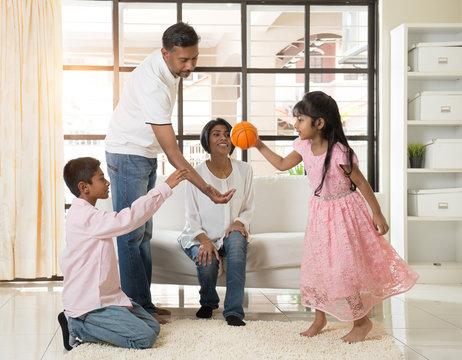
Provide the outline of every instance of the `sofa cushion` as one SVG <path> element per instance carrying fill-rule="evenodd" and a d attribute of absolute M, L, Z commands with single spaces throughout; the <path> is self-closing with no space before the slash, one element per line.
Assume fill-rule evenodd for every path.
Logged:
<path fill-rule="evenodd" d="M 173 193 L 162 205 L 153 216 L 153 225 L 154 229 L 172 230 L 181 231 L 183 230 L 185 223 L 185 180 L 173 189 Z M 159 176 L 156 182 L 157 186 L 166 180 L 166 176 Z"/>
<path fill-rule="evenodd" d="M 264 233 L 251 235 L 248 246 L 247 263 L 246 268 L 248 272 L 270 269 L 276 269 L 300 267 L 304 240 L 304 232 L 290 232 L 288 233 Z"/>
<path fill-rule="evenodd" d="M 306 225 L 308 213 L 308 207 L 310 187 L 307 176 L 282 175 L 275 176 L 258 176 L 254 177 L 255 198 L 255 211 L 250 226 L 250 234 L 284 232 L 304 232 Z M 185 223 L 185 208 L 184 204 L 185 194 L 185 182 L 182 182 L 174 189 L 173 194 L 158 210 L 153 217 L 154 225 L 154 229 L 176 230 L 181 231 Z M 165 176 L 159 176 L 157 182 L 159 184 L 165 180 Z"/>
<path fill-rule="evenodd" d="M 154 229 L 153 236 L 151 242 L 152 270 L 152 283 L 168 283 L 173 284 L 196 285 L 198 284 L 195 266 L 193 262 L 181 249 L 177 241 L 180 231 L 174 230 Z"/>
<path fill-rule="evenodd" d="M 267 233 L 250 236 L 247 257 L 247 276 L 246 287 L 254 287 L 297 288 L 304 234 L 300 233 Z M 151 243 L 152 267 L 152 283 L 168 283 L 190 285 L 198 285 L 195 264 L 181 249 L 177 241 L 180 231 L 155 229 Z M 226 258 L 224 259 L 217 285 L 225 285 L 225 278 L 221 274 L 226 267 Z"/>
<path fill-rule="evenodd" d="M 306 176 L 297 175 L 279 175 L 275 176 L 254 177 L 255 199 L 255 211 L 250 226 L 250 234 L 285 232 L 304 232 L 306 227 L 308 212 L 308 207 L 310 191 L 310 186 Z"/>

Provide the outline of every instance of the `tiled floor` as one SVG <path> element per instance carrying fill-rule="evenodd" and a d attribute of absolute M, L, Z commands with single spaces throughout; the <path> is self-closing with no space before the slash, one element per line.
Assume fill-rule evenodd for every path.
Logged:
<path fill-rule="evenodd" d="M 426 359 L 437 360 L 462 359 L 462 285 L 416 285 L 410 292 L 395 297 L 384 302 L 382 307 L 375 310 L 373 320 L 381 323 L 395 339 L 396 343 L 402 351 L 405 359 L 420 360 Z M 62 288 L 60 282 L 37 282 L 33 283 L 0 283 L 0 356 L 1 360 L 14 359 L 65 359 L 60 330 L 56 318 L 57 314 L 62 310 L 61 294 Z M 298 290 L 248 289 L 245 304 L 246 320 L 272 320 L 289 321 L 306 319 L 307 323 L 313 319 L 313 313 L 305 311 L 301 305 Z M 151 288 L 156 305 L 170 308 L 173 314 L 170 318 L 193 318 L 198 305 L 198 288 L 193 286 L 156 285 Z M 219 288 L 220 298 L 224 297 L 224 288 Z M 221 311 L 215 311 L 214 317 L 221 318 Z"/>

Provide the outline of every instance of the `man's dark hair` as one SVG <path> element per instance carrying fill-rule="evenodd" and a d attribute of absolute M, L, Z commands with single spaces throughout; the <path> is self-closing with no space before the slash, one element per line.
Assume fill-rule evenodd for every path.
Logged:
<path fill-rule="evenodd" d="M 98 169 L 100 165 L 100 161 L 94 158 L 90 157 L 80 157 L 82 158 L 71 159 L 65 166 L 63 172 L 63 176 L 66 184 L 74 196 L 79 197 L 80 195 L 80 191 L 78 187 L 79 182 L 83 182 L 85 183 L 92 184 L 92 178 L 95 173 Z"/>
<path fill-rule="evenodd" d="M 232 127 L 227 121 L 221 118 L 217 118 L 216 120 L 212 120 L 207 123 L 202 130 L 200 136 L 200 141 L 203 148 L 206 152 L 210 154 L 210 152 L 209 139 L 211 130 L 217 125 L 224 125 L 227 129 L 229 133 L 231 133 Z M 231 142 L 231 150 L 229 154 L 231 155 L 233 152 L 235 148 L 235 147 Z"/>
<path fill-rule="evenodd" d="M 172 51 L 174 46 L 183 47 L 187 47 L 197 45 L 200 39 L 193 27 L 183 22 L 178 22 L 164 31 L 162 38 L 162 44 L 163 48 L 170 52 Z"/>

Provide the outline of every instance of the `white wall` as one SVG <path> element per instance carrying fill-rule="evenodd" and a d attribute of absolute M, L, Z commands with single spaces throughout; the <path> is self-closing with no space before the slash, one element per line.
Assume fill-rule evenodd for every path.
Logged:
<path fill-rule="evenodd" d="M 403 23 L 458 23 L 462 22 L 462 0 L 379 0 L 379 67 L 378 71 L 379 79 L 379 98 L 380 136 L 379 140 L 380 144 L 380 192 L 386 198 L 381 201 L 383 205 L 382 210 L 386 217 L 390 220 L 389 211 L 390 178 L 389 180 L 390 169 L 389 152 L 392 143 L 390 135 L 390 30 Z"/>

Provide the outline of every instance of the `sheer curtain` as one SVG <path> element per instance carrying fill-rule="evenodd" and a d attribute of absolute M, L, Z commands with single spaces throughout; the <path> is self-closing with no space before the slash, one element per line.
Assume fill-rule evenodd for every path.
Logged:
<path fill-rule="evenodd" d="M 0 73 L 0 219 L 0 279 L 51 277 L 59 272 L 57 261 L 64 239 L 64 208 L 62 170 L 63 163 L 62 108 L 62 50 L 61 9 L 60 0 L 0 0 L 0 50 L 1 54 Z"/>

